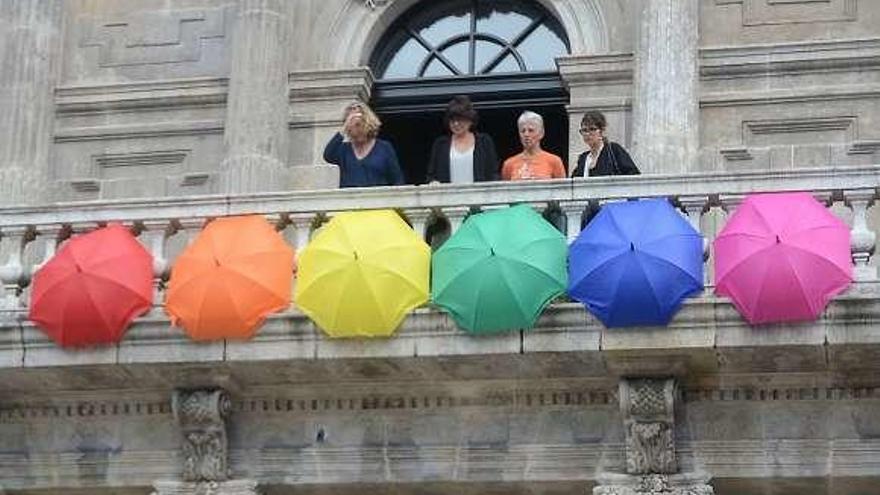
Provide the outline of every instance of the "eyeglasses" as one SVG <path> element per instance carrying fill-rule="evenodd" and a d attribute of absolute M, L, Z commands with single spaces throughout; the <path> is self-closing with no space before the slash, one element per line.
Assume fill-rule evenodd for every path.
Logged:
<path fill-rule="evenodd" d="M 602 130 L 600 128 L 593 126 L 589 127 L 582 127 L 578 130 L 581 135 L 585 135 L 591 132 L 596 132 L 594 131 Z"/>

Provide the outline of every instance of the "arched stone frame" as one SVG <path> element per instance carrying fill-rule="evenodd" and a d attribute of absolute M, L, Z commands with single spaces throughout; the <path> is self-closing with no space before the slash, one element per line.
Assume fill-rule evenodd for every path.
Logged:
<path fill-rule="evenodd" d="M 322 62 L 323 66 L 337 68 L 367 66 L 377 43 L 395 20 L 421 0 L 396 0 L 387 2 L 384 6 L 373 9 L 367 6 L 363 0 L 349 0 L 332 21 L 330 29 L 330 39 L 345 40 L 326 52 L 326 58 Z M 535 0 L 549 12 L 557 18 L 568 36 L 573 55 L 608 53 L 609 37 L 605 18 L 599 5 L 599 0 Z"/>
<path fill-rule="evenodd" d="M 563 82 L 571 90 L 571 99 L 567 108 L 569 116 L 569 163 L 574 164 L 583 146 L 578 131 L 581 115 L 585 109 L 594 107 L 605 112 L 611 128 L 611 138 L 624 143 L 628 143 L 630 131 L 631 98 L 603 98 L 603 104 L 596 107 L 592 95 L 604 91 L 603 86 L 596 86 L 582 75 L 593 70 L 593 64 L 582 64 L 583 59 L 605 58 L 610 49 L 610 29 L 603 8 L 609 8 L 602 0 L 535 0 L 560 22 L 568 38 L 572 55 L 557 60 Z M 330 23 L 329 39 L 346 40 L 346 43 L 335 43 L 320 62 L 322 67 L 342 69 L 361 68 L 367 75 L 365 81 L 368 97 L 373 81 L 373 75 L 368 67 L 371 56 L 381 38 L 397 19 L 421 0 L 386 0 L 383 5 L 371 9 L 364 0 L 348 0 Z M 627 76 L 625 81 L 614 80 L 617 91 L 623 85 L 630 92 L 631 76 Z M 620 55 L 609 55 L 616 62 Z M 600 70 L 604 70 L 606 64 L 602 63 Z M 578 86 L 593 89 L 582 90 Z M 629 65 L 631 57 L 624 64 Z"/>

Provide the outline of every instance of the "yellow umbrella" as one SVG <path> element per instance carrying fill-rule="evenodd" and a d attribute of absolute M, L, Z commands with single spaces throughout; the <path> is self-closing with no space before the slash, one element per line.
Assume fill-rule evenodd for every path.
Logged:
<path fill-rule="evenodd" d="M 340 213 L 321 229 L 301 253 L 294 299 L 299 308 L 331 337 L 388 336 L 394 332 L 408 312 L 428 301 L 429 291 L 430 247 L 403 220 L 397 213 L 391 210 Z"/>

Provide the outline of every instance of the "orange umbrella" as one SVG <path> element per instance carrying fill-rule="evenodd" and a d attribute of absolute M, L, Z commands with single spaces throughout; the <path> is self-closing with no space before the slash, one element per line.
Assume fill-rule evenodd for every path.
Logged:
<path fill-rule="evenodd" d="M 212 221 L 177 259 L 171 273 L 165 308 L 175 325 L 183 326 L 193 340 L 247 339 L 252 336 L 268 314 L 281 310 L 289 306 L 294 264 L 294 251 L 262 216 L 223 217 Z"/>

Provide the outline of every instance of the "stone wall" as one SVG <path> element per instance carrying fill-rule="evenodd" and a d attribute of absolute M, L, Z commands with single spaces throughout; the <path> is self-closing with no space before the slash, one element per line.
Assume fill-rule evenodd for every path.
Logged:
<path fill-rule="evenodd" d="M 207 0 L 126 2 L 70 0 L 63 2 L 64 36 L 55 104 L 56 127 L 50 162 L 51 176 L 59 182 L 58 200 L 199 194 L 220 191 L 219 172 L 223 163 L 227 97 L 237 8 L 232 3 Z M 700 170 L 770 169 L 874 163 L 880 142 L 876 123 L 880 110 L 876 87 L 880 82 L 880 33 L 876 27 L 880 6 L 869 1 L 837 0 L 826 2 L 769 2 L 765 0 L 702 0 L 699 6 L 699 158 L 690 168 Z M 322 145 L 338 124 L 339 109 L 347 100 L 369 98 L 373 77 L 362 69 L 379 38 L 392 21 L 416 1 L 375 2 L 373 8 L 360 1 L 327 0 L 297 2 L 287 13 L 290 43 L 278 47 L 291 74 L 287 166 L 319 164 Z M 634 60 L 640 11 L 638 2 L 602 0 L 547 0 L 541 3 L 561 19 L 572 41 L 573 55 L 560 61 L 562 79 L 571 92 L 570 159 L 582 150 L 576 130 L 582 110 L 595 107 L 607 113 L 611 138 L 633 145 Z M 658 171 L 678 171 L 681 166 L 660 163 Z M 306 167 L 293 172 L 308 175 Z"/>

